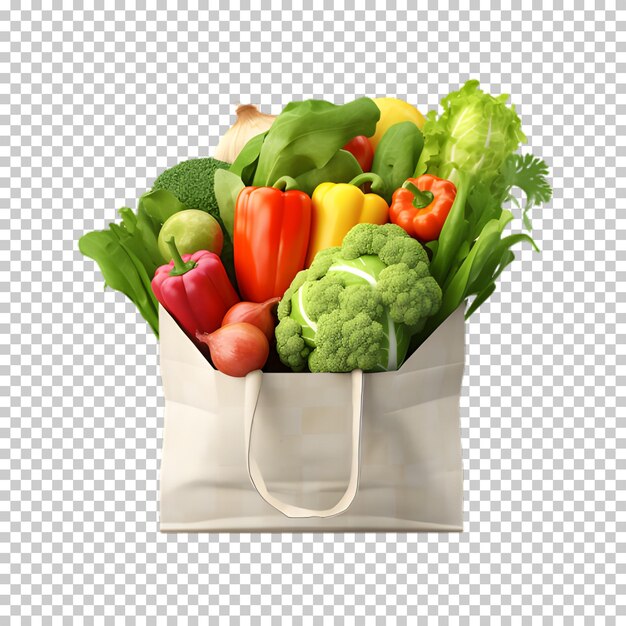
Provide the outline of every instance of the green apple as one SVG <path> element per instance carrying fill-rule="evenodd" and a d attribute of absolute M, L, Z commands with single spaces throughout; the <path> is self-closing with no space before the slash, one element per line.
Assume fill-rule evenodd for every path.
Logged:
<path fill-rule="evenodd" d="M 158 238 L 158 246 L 160 253 L 167 263 L 172 259 L 167 241 L 174 236 L 176 246 L 180 254 L 192 254 L 200 250 L 207 250 L 219 255 L 223 246 L 223 233 L 216 219 L 205 211 L 194 209 L 188 209 L 176 213 L 167 219 L 161 228 Z"/>

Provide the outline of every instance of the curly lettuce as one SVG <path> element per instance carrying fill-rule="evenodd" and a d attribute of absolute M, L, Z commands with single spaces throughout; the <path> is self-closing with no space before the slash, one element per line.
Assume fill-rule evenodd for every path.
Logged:
<path fill-rule="evenodd" d="M 521 129 L 521 123 L 514 106 L 507 107 L 506 102 L 509 96 L 505 94 L 495 97 L 481 91 L 478 80 L 470 80 L 458 91 L 451 93 L 442 100 L 443 113 L 438 118 L 435 111 L 429 112 L 423 131 L 425 138 L 425 145 L 416 169 L 416 174 L 427 172 L 455 182 L 459 171 L 465 172 L 477 182 L 489 183 L 496 178 L 502 165 L 507 157 L 518 149 L 521 143 L 527 140 Z"/>

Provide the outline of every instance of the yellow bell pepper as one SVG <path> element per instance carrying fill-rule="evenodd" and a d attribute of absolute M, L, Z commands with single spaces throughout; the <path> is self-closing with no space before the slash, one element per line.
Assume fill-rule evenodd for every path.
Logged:
<path fill-rule="evenodd" d="M 378 175 L 371 173 L 366 173 L 358 176 L 349 183 L 321 183 L 316 187 L 312 196 L 312 213 L 311 232 L 307 256 L 306 267 L 310 266 L 316 254 L 321 250 L 336 246 L 340 246 L 344 237 L 353 226 L 360 223 L 369 223 L 381 225 L 388 222 L 389 207 L 384 199 L 376 193 L 365 193 L 358 187 L 366 182 L 371 182 L 373 191 L 380 190 L 384 184 L 382 180 Z"/>

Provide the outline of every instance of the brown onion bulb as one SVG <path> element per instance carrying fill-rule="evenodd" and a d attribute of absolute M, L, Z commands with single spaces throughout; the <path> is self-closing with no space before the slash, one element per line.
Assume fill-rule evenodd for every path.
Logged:
<path fill-rule="evenodd" d="M 224 326 L 210 334 L 197 332 L 196 336 L 198 340 L 208 345 L 213 363 L 218 370 L 230 376 L 237 377 L 244 377 L 250 372 L 263 368 L 269 356 L 269 343 L 263 331 L 250 323 L 238 322 Z"/>
<path fill-rule="evenodd" d="M 238 322 L 245 322 L 254 325 L 264 332 L 269 342 L 271 342 L 274 336 L 275 322 L 273 313 L 281 297 L 276 297 L 267 300 L 263 303 L 245 302 L 238 302 L 229 309 L 223 319 L 222 323 L 222 327 Z"/>
<path fill-rule="evenodd" d="M 253 137 L 268 130 L 277 116 L 261 113 L 253 104 L 244 104 L 237 107 L 236 112 L 236 120 L 232 127 L 224 134 L 220 140 L 213 156 L 217 159 L 229 163 L 233 163 L 248 141 Z"/>

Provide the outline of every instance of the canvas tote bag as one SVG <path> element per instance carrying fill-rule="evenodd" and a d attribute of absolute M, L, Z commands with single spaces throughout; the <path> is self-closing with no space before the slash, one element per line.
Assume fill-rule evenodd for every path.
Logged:
<path fill-rule="evenodd" d="M 459 399 L 464 366 L 464 313 L 462 307 L 452 314 L 396 372 L 333 374 L 251 372 L 246 378 L 233 378 L 214 370 L 169 314 L 160 307 L 160 361 L 165 403 L 161 480 L 160 530 L 170 531 L 462 531 L 462 462 L 459 421 Z"/>

